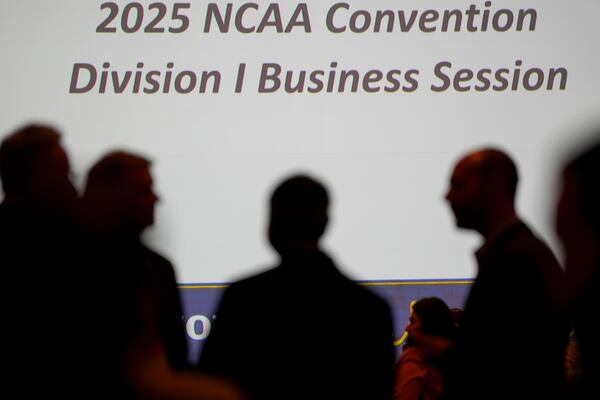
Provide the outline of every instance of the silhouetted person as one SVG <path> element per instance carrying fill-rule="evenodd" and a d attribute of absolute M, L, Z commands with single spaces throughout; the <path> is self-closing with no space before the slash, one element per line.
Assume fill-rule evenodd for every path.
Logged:
<path fill-rule="evenodd" d="M 99 391 L 107 398 L 157 400 L 241 400 L 246 399 L 238 389 L 226 381 L 200 375 L 187 369 L 187 352 L 180 300 L 173 268 L 167 260 L 142 244 L 140 234 L 154 222 L 154 209 L 158 198 L 154 192 L 149 160 L 137 155 L 116 150 L 102 157 L 89 171 L 82 201 L 81 217 L 85 238 L 82 252 L 87 254 L 87 268 L 94 270 L 94 290 L 101 300 L 95 302 L 97 327 L 95 332 L 101 340 L 94 349 L 94 366 L 99 375 Z"/>
<path fill-rule="evenodd" d="M 557 231 L 564 247 L 566 258 L 566 271 L 569 289 L 568 295 L 571 314 L 579 347 L 583 372 L 583 383 L 574 388 L 578 399 L 600 398 L 600 331 L 598 317 L 600 298 L 600 179 L 600 142 L 596 142 L 569 161 L 564 169 L 562 191 L 557 211 Z"/>
<path fill-rule="evenodd" d="M 563 283 L 563 273 L 550 249 L 521 221 L 516 212 L 514 202 L 518 179 L 515 164 L 505 153 L 494 149 L 484 149 L 467 155 L 456 165 L 451 178 L 449 190 L 446 197 L 455 216 L 457 227 L 478 231 L 484 239 L 484 244 L 475 254 L 478 265 L 478 273 L 467 300 L 455 355 L 457 364 L 452 370 L 451 393 L 455 399 L 552 399 L 560 395 L 564 381 L 564 357 L 568 334 L 568 325 L 562 304 L 561 287 Z"/>
<path fill-rule="evenodd" d="M 97 246 L 95 259 L 98 269 L 102 269 L 112 285 L 118 285 L 111 277 L 125 284 L 114 289 L 130 300 L 131 316 L 123 315 L 124 323 L 133 324 L 136 319 L 139 326 L 130 325 L 132 335 L 147 335 L 148 324 L 156 330 L 156 334 L 167 355 L 171 368 L 182 368 L 187 366 L 187 347 L 183 321 L 183 314 L 173 267 L 169 261 L 144 245 L 140 239 L 141 233 L 154 222 L 154 209 L 158 198 L 153 190 L 153 181 L 150 171 L 150 161 L 134 154 L 118 151 L 106 155 L 93 165 L 89 172 L 83 197 L 84 221 L 85 228 Z M 106 264 L 100 266 L 100 260 Z"/>
<path fill-rule="evenodd" d="M 200 365 L 204 370 L 227 377 L 239 383 L 256 400 L 356 399 L 365 400 L 389 399 L 392 393 L 394 370 L 393 330 L 388 306 L 384 301 L 342 275 L 328 256 L 319 249 L 319 241 L 327 225 L 328 194 L 321 184 L 306 176 L 296 176 L 286 180 L 275 189 L 271 199 L 269 240 L 282 259 L 280 265 L 265 272 L 232 284 L 226 291 L 219 307 L 214 325 L 202 352 Z"/>
<path fill-rule="evenodd" d="M 83 309 L 76 303 L 77 287 L 70 250 L 74 227 L 71 216 L 77 192 L 69 180 L 69 164 L 67 156 L 60 143 L 60 134 L 54 129 L 44 126 L 30 125 L 15 132 L 4 139 L 0 147 L 0 173 L 5 197 L 0 205 L 0 260 L 2 279 L 0 294 L 2 321 L 2 361 L 5 373 L 4 393 L 17 393 L 16 397 L 31 398 L 60 394 L 63 398 L 71 396 L 73 385 L 71 379 L 78 381 L 78 369 L 81 362 L 82 324 Z"/>
<path fill-rule="evenodd" d="M 393 400 L 437 400 L 442 398 L 448 366 L 448 350 L 456 337 L 456 331 L 451 311 L 442 299 L 430 297 L 419 300 L 413 305 L 409 322 L 406 328 L 408 334 L 407 341 L 402 354 L 396 366 L 396 379 Z"/>

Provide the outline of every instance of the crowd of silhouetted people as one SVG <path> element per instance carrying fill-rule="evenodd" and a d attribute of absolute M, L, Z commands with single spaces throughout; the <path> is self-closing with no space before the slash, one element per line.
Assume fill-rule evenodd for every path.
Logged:
<path fill-rule="evenodd" d="M 270 197 L 268 240 L 280 256 L 279 264 L 267 271 L 233 283 L 225 290 L 210 334 L 196 362 L 189 362 L 180 299 L 172 263 L 142 243 L 141 233 L 154 222 L 155 195 L 150 160 L 132 152 L 114 151 L 103 155 L 89 170 L 82 194 L 71 184 L 69 160 L 62 146 L 60 133 L 47 126 L 29 125 L 10 134 L 0 144 L 0 177 L 4 194 L 0 209 L 0 260 L 2 268 L 2 356 L 6 394 L 19 398 L 252 400 L 338 399 L 343 400 L 600 399 L 597 308 L 600 294 L 600 137 L 571 157 L 564 167 L 555 225 L 565 253 L 565 266 L 561 266 L 550 248 L 520 217 L 514 205 L 519 181 L 516 165 L 506 152 L 493 148 L 479 149 L 463 156 L 453 168 L 446 198 L 459 228 L 474 230 L 482 236 L 482 245 L 475 253 L 478 269 L 463 309 L 451 309 L 438 297 L 423 298 L 412 304 L 406 343 L 398 361 L 395 357 L 391 311 L 387 303 L 365 287 L 347 278 L 319 245 L 328 223 L 329 194 L 324 185 L 308 175 L 291 176 L 278 184 Z"/>

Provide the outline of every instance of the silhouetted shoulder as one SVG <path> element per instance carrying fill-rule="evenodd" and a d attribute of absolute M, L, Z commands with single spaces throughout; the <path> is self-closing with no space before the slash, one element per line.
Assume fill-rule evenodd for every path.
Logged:
<path fill-rule="evenodd" d="M 505 251 L 509 253 L 519 253 L 526 252 L 530 253 L 534 251 L 541 257 L 546 257 L 554 260 L 555 258 L 550 249 L 528 226 L 523 223 L 519 223 L 513 227 L 511 232 L 508 233 L 508 239 L 505 243 Z"/>
<path fill-rule="evenodd" d="M 250 276 L 242 278 L 239 280 L 234 282 L 229 285 L 228 289 L 243 290 L 247 288 L 252 288 L 257 285 L 268 285 L 273 282 L 277 282 L 280 276 L 280 272 L 276 266 L 273 266 L 266 270 L 255 275 Z"/>
<path fill-rule="evenodd" d="M 351 287 L 348 289 L 356 292 L 356 296 L 360 296 L 359 301 L 369 303 L 375 306 L 381 307 L 388 308 L 388 304 L 385 300 L 362 284 L 347 279 Z"/>
<path fill-rule="evenodd" d="M 314 303 L 319 305 L 322 310 L 328 305 L 332 307 L 339 306 L 340 311 L 352 309 L 360 311 L 381 309 L 381 313 L 389 313 L 389 308 L 386 302 L 367 288 L 351 280 L 340 271 L 329 257 L 322 253 L 314 255 L 296 259 L 292 262 L 285 261 L 280 265 L 253 276 L 243 279 L 232 284 L 226 291 L 228 296 L 243 297 L 245 302 L 254 303 L 264 300 L 271 302 L 275 295 L 280 299 L 285 299 L 285 304 L 292 306 L 301 304 L 310 305 Z M 276 304 L 269 307 L 277 307 Z"/>
<path fill-rule="evenodd" d="M 491 259 L 493 259 L 498 263 L 502 263 L 504 271 L 508 273 L 517 273 L 519 277 L 525 274 L 541 275 L 550 274 L 555 276 L 563 274 L 556 258 L 550 248 L 523 223 L 518 223 L 503 233 L 489 253 Z M 512 259 L 513 263 L 506 263 L 507 259 Z M 520 271 L 514 271 L 514 269 L 519 267 Z"/>
<path fill-rule="evenodd" d="M 166 258 L 151 248 L 144 246 L 144 250 L 148 257 L 152 258 L 154 260 L 164 265 L 167 265 L 172 266 L 171 262 Z"/>
<path fill-rule="evenodd" d="M 146 267 L 150 269 L 151 271 L 160 275 L 171 276 L 175 279 L 174 267 L 170 261 L 155 251 L 143 245 L 143 251 L 144 257 L 146 261 Z"/>

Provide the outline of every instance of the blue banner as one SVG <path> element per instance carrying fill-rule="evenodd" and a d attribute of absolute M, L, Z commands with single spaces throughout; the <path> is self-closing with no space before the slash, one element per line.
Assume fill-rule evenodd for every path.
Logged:
<path fill-rule="evenodd" d="M 444 300 L 450 308 L 462 308 L 470 287 L 472 280 L 421 280 L 417 281 L 362 281 L 358 283 L 368 288 L 386 300 L 391 307 L 395 330 L 395 344 L 398 356 L 405 339 L 405 328 L 409 320 L 411 302 L 427 297 L 435 296 Z M 184 319 L 188 340 L 190 362 L 195 363 L 202 348 L 204 341 L 209 335 L 219 301 L 227 285 L 223 284 L 187 284 L 179 286 L 184 310 Z"/>

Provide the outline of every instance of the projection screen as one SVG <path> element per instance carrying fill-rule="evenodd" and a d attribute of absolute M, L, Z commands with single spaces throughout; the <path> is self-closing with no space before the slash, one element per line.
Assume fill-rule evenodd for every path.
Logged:
<path fill-rule="evenodd" d="M 90 165 L 106 151 L 121 147 L 151 157 L 156 189 L 161 198 L 154 227 L 147 232 L 147 242 L 174 262 L 180 283 L 225 283 L 264 269 L 276 260 L 266 238 L 268 199 L 275 184 L 290 174 L 308 173 L 325 182 L 332 196 L 331 219 L 324 246 L 351 277 L 362 281 L 465 279 L 475 276 L 473 253 L 479 240 L 475 235 L 457 231 L 444 197 L 453 164 L 468 151 L 483 146 L 497 146 L 509 152 L 517 162 L 521 177 L 517 206 L 527 221 L 553 245 L 554 187 L 560 152 L 578 138 L 581 126 L 594 117 L 600 103 L 600 54 L 598 50 L 600 3 L 591 0 L 569 1 L 384 0 L 308 1 L 21 1 L 0 4 L 0 42 L 2 53 L 0 81 L 1 137 L 30 122 L 47 123 L 60 129 L 80 186 Z"/>

